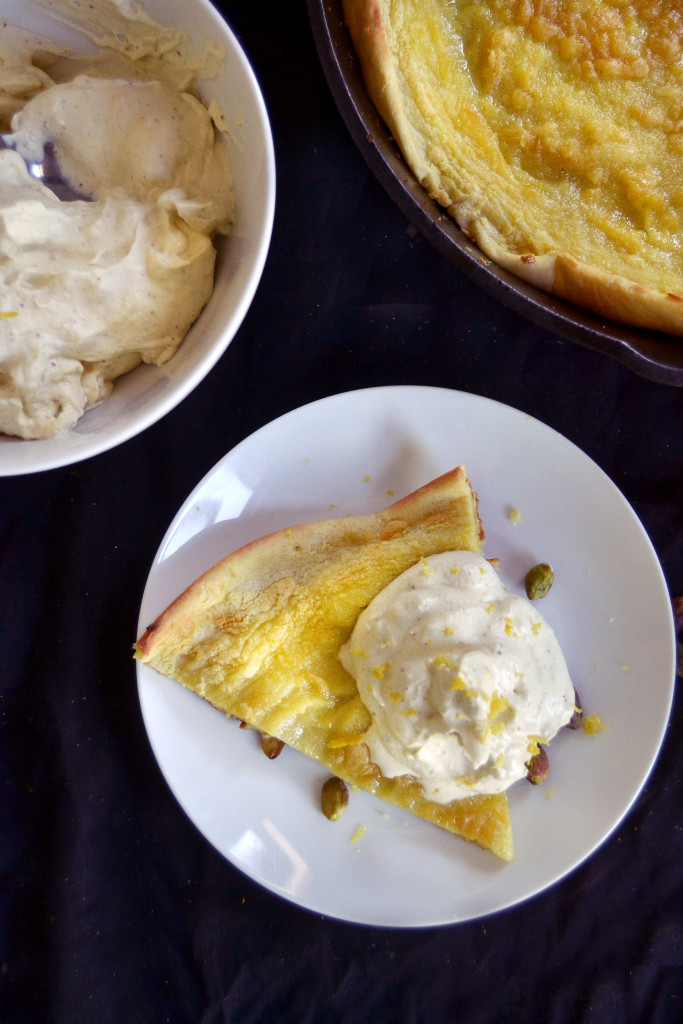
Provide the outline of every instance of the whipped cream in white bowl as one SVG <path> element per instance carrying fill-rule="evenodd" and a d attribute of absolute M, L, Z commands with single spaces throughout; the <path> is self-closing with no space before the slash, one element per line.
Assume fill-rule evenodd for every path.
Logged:
<path fill-rule="evenodd" d="M 135 436 L 169 412 L 197 386 L 223 354 L 242 323 L 260 280 L 270 241 L 275 205 L 275 172 L 272 137 L 264 101 L 247 58 L 232 32 L 208 0 L 101 0 L 85 5 L 69 0 L 0 0 L 2 22 L 48 41 L 57 51 L 86 57 L 102 52 L 122 15 L 143 23 L 140 37 L 133 37 L 133 47 L 147 47 L 161 25 L 167 41 L 179 32 L 181 64 L 197 68 L 194 79 L 198 97 L 215 122 L 234 189 L 234 213 L 228 209 L 229 231 L 212 235 L 217 254 L 211 290 L 211 261 L 194 229 L 214 231 L 213 211 L 182 191 L 189 184 L 178 177 L 158 185 L 165 192 L 154 214 L 154 231 L 149 231 L 155 264 L 148 285 L 158 283 L 158 265 L 176 270 L 175 283 L 165 289 L 171 297 L 180 292 L 185 270 L 174 266 L 177 254 L 198 253 L 197 263 L 210 275 L 197 285 L 194 306 L 185 316 L 192 324 L 174 354 L 168 358 L 175 345 L 165 345 L 177 323 L 184 334 L 183 319 L 170 313 L 158 333 L 160 345 L 149 339 L 146 354 L 153 361 L 135 366 L 137 359 L 92 347 L 93 332 L 88 325 L 81 334 L 105 366 L 110 357 L 115 384 L 109 397 L 87 355 L 83 360 L 86 372 L 82 374 L 77 352 L 53 353 L 59 344 L 60 320 L 68 318 L 69 302 L 52 284 L 48 304 L 56 312 L 47 325 L 52 334 L 50 359 L 45 359 L 39 341 L 30 340 L 38 353 L 34 371 L 40 382 L 42 361 L 47 379 L 60 373 L 54 406 L 58 407 L 61 387 L 65 406 L 76 405 L 86 391 L 88 406 L 67 428 L 47 438 L 12 436 L 12 411 L 7 415 L 7 433 L 0 432 L 0 476 L 30 473 L 71 464 L 107 450 Z M 131 337 L 126 328 L 126 297 L 130 303 L 131 329 L 145 323 L 144 294 L 136 304 L 134 288 L 142 276 L 129 267 L 108 290 L 114 320 L 122 338 Z M 3 221 L 11 235 L 6 247 L 22 256 L 32 245 L 16 206 L 6 188 Z M 17 295 L 5 284 L 0 328 L 8 338 L 17 333 L 19 320 Z M 8 364 L 0 378 L 21 394 L 23 385 L 30 396 L 32 367 L 29 361 L 17 371 Z M 124 216 L 109 212 L 109 221 L 120 224 L 140 243 L 129 207 Z M 169 150 L 179 168 L 192 157 L 174 145 L 160 151 L 159 168 Z M 73 249 L 50 231 L 57 259 L 71 259 Z M 94 73 L 121 78 L 115 62 L 111 72 L 96 66 Z M 15 338 L 13 351 L 6 339 L 4 353 L 21 351 L 24 342 Z M 224 164 L 218 161 L 211 172 L 219 186 Z M 99 299 L 90 310 L 106 322 Z M 30 129 L 40 137 L 39 118 L 34 116 Z M 58 65 L 46 68 L 48 76 L 59 79 Z M 21 265 L 20 272 L 30 279 L 35 268 Z M 95 323 L 95 340 L 108 334 Z M 100 258 L 101 246 L 93 229 L 94 245 Z M 74 325 L 82 319 L 74 302 Z M 93 221 L 91 203 L 83 218 Z M 23 414 L 20 403 L 16 403 L 20 427 Z M 184 91 L 182 70 L 178 78 L 180 92 Z M 78 286 L 76 299 L 88 289 Z M 177 137 L 188 136 L 185 124 Z M 122 251 L 132 248 L 123 238 Z M 153 305 L 158 300 L 147 287 Z M 147 230 L 151 218 L 142 218 Z M 21 234 L 12 234 L 21 222 Z M 148 163 L 156 158 L 150 149 Z M 227 212 L 221 207 L 218 220 Z"/>

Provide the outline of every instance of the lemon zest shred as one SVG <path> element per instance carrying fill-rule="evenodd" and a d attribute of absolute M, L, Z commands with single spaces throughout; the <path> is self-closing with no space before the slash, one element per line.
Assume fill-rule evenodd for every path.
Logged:
<path fill-rule="evenodd" d="M 339 749 L 355 745 L 363 741 L 363 734 L 354 734 L 330 739 L 326 746 L 330 749 Z"/>
<path fill-rule="evenodd" d="M 442 654 L 440 654 L 435 656 L 433 660 L 433 664 L 438 667 L 443 667 L 452 668 L 454 667 L 450 658 Z"/>
<path fill-rule="evenodd" d="M 582 725 L 583 731 L 590 735 L 594 735 L 608 728 L 607 724 L 603 722 L 597 714 L 593 714 L 584 719 Z"/>

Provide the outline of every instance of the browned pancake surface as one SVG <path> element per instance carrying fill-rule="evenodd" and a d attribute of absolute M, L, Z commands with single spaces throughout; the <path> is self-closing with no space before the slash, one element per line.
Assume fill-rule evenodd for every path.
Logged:
<path fill-rule="evenodd" d="M 372 762 L 362 737 L 371 722 L 354 680 L 341 665 L 338 652 L 349 637 L 360 612 L 393 579 L 423 557 L 455 548 L 479 551 L 483 533 L 476 500 L 463 467 L 459 467 L 383 510 L 369 515 L 297 525 L 264 537 L 233 552 L 198 579 L 151 624 L 136 645 L 136 657 L 201 695 L 226 714 L 237 717 L 311 757 L 348 782 L 477 843 L 507 860 L 512 856 L 512 837 L 506 794 L 472 798 L 441 805 L 425 798 L 418 783 L 408 776 L 388 780 Z"/>
<path fill-rule="evenodd" d="M 344 9 L 370 95 L 398 143 L 411 169 L 433 198 L 444 205 L 489 258 L 533 284 L 609 318 L 634 325 L 683 334 L 683 63 L 683 10 L 679 4 L 633 0 L 627 3 L 573 0 L 344 0 Z"/>

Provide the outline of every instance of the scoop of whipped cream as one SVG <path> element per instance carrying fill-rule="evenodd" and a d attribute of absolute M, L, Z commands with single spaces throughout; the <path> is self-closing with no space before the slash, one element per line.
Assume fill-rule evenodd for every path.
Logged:
<path fill-rule="evenodd" d="M 41 161 L 46 143 L 52 142 L 58 155 L 60 169 L 68 182 L 86 195 L 100 199 L 112 195 L 145 202 L 153 201 L 175 212 L 187 224 L 201 232 L 229 231 L 233 216 L 232 176 L 227 152 L 217 136 L 208 109 L 195 97 L 161 82 L 80 75 L 70 81 L 55 84 L 34 96 L 12 119 L 10 141 L 27 160 Z"/>
<path fill-rule="evenodd" d="M 40 68 L 47 48 L 29 36 L 0 25 L 0 114 L 3 121 L 11 111 L 11 142 L 19 152 L 0 151 L 0 432 L 27 438 L 49 438 L 75 425 L 84 411 L 109 396 L 115 378 L 143 362 L 161 365 L 173 355 L 211 295 L 216 254 L 213 235 L 228 233 L 235 216 L 234 186 L 228 154 L 207 107 L 177 82 L 179 62 L 163 59 L 155 54 L 157 35 L 164 55 L 165 30 L 148 19 L 140 22 L 147 48 L 133 60 L 120 54 L 111 77 L 112 46 L 126 47 L 127 32 L 139 24 L 135 18 L 100 0 L 84 6 L 94 15 L 117 15 L 100 54 L 83 58 L 84 74 L 77 56 L 46 63 L 67 78 L 56 81 Z M 30 176 L 21 157 L 40 161 L 46 142 L 53 143 L 60 168 L 71 185 L 92 198 L 91 202 L 61 202 L 50 190 Z M 160 79 L 138 79 L 148 59 Z"/>
<path fill-rule="evenodd" d="M 527 773 L 526 762 L 570 720 L 574 709 L 574 688 L 554 632 L 531 602 L 505 590 L 494 568 L 479 554 L 464 551 L 443 553 L 422 560 L 388 585 L 361 614 L 349 640 L 339 653 L 344 666 L 356 679 L 360 695 L 373 720 L 365 737 L 371 757 L 387 778 L 410 774 L 420 782 L 428 798 L 443 803 L 473 795 L 501 792 Z"/>

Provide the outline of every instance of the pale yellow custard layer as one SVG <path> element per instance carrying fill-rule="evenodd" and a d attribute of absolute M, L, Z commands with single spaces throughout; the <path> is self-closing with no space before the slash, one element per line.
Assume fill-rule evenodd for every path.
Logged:
<path fill-rule="evenodd" d="M 531 282 L 619 320 L 682 333 L 683 258 L 681 252 L 683 213 L 683 11 L 678 4 L 533 0 L 345 0 L 345 9 L 371 94 L 411 167 L 433 197 L 446 206 L 487 255 Z"/>

